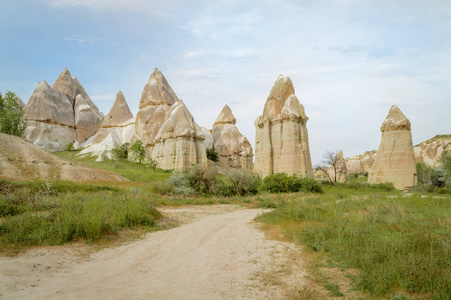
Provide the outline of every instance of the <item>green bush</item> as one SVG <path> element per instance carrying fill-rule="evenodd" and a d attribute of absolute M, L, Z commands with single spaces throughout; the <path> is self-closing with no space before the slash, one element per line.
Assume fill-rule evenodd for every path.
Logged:
<path fill-rule="evenodd" d="M 4 96 L 0 94 L 0 132 L 11 135 L 22 137 L 24 133 L 26 127 L 26 123 L 22 119 L 24 113 L 22 108 L 19 103 L 17 96 L 12 92 L 8 91 Z"/>
<path fill-rule="evenodd" d="M 71 141 L 71 143 L 68 143 L 66 146 L 66 151 L 69 151 L 67 152 L 72 151 L 74 150 L 74 145 Z"/>
<path fill-rule="evenodd" d="M 211 149 L 206 149 L 207 160 L 208 159 L 212 161 L 217 162 L 219 161 L 219 156 L 217 152 L 216 152 L 214 148 L 209 148 Z"/>
<path fill-rule="evenodd" d="M 271 193 L 282 193 L 297 192 L 301 191 L 317 193 L 323 193 L 323 190 L 319 183 L 316 180 L 309 178 L 296 177 L 295 175 L 289 176 L 285 173 L 279 173 L 271 175 L 264 178 L 262 185 L 263 190 L 269 191 Z"/>
<path fill-rule="evenodd" d="M 114 147 L 111 151 L 113 159 L 117 160 L 121 159 L 125 159 L 128 158 L 128 153 L 129 143 L 125 143 L 119 147 L 115 148 Z"/>
<path fill-rule="evenodd" d="M 145 147 L 141 140 L 136 140 L 132 145 L 130 148 L 130 156 L 132 160 L 137 161 L 140 163 L 144 160 L 145 156 Z"/>

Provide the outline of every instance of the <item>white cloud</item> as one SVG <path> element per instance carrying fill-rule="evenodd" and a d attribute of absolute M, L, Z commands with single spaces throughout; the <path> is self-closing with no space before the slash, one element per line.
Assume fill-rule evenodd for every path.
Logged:
<path fill-rule="evenodd" d="M 80 44 L 92 44 L 98 42 L 105 42 L 105 40 L 103 39 L 87 36 L 84 36 L 74 35 L 75 36 L 66 37 L 63 39 L 70 42 L 74 42 Z"/>

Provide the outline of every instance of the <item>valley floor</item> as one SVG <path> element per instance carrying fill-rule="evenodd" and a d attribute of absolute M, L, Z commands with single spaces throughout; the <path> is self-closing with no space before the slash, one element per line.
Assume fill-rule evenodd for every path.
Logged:
<path fill-rule="evenodd" d="M 50 247 L 33 249 L 12 258 L 0 257 L 0 299 L 281 299 L 291 289 L 298 289 L 306 284 L 300 247 L 293 244 L 269 240 L 265 239 L 264 233 L 256 228 L 257 224 L 252 221 L 257 215 L 262 213 L 263 209 L 246 209 L 232 205 L 211 205 L 207 206 L 162 207 L 161 211 L 167 216 L 185 225 L 168 230 L 149 233 L 144 238 L 122 246 L 105 249 L 92 253 L 83 246 Z M 275 284 L 271 281 L 276 278 L 279 282 Z"/>

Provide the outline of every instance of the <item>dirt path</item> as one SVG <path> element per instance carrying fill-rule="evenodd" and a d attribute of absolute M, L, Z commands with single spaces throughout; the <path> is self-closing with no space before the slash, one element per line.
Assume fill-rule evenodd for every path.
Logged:
<path fill-rule="evenodd" d="M 291 262 L 299 250 L 295 245 L 267 240 L 252 221 L 263 210 L 251 209 L 243 209 L 228 205 L 212 205 L 214 206 L 179 208 L 175 209 L 163 208 L 164 213 L 188 224 L 166 231 L 161 231 L 147 234 L 144 239 L 122 246 L 101 250 L 86 257 L 81 255 L 72 247 L 49 248 L 33 250 L 13 258 L 0 258 L 0 299 L 280 299 L 283 295 L 282 287 L 298 286 L 303 284 L 303 272 L 299 267 L 299 263 Z M 271 280 L 280 280 L 282 274 L 285 284 L 271 282 Z"/>

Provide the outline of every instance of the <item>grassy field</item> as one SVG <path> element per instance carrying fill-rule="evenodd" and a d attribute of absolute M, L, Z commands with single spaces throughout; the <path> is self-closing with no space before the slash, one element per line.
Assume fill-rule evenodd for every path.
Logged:
<path fill-rule="evenodd" d="M 154 183 L 163 181 L 167 179 L 172 175 L 170 171 L 161 170 L 157 168 L 156 172 L 147 165 L 129 161 L 125 159 L 121 159 L 117 161 L 110 160 L 100 161 L 101 162 L 95 161 L 96 158 L 89 156 L 84 156 L 82 157 L 78 156 L 81 150 L 75 150 L 71 151 L 65 151 L 53 153 L 60 157 L 89 167 L 101 169 L 114 172 L 130 180 L 145 183 Z"/>
<path fill-rule="evenodd" d="M 351 268 L 357 270 L 356 275 L 350 275 L 356 289 L 360 290 L 370 297 L 388 297 L 392 299 L 451 299 L 451 198 L 447 196 L 406 195 L 398 192 L 372 191 L 365 189 L 357 189 L 342 187 L 327 187 L 324 195 L 307 196 L 287 195 L 276 206 L 275 210 L 258 218 L 258 221 L 277 226 L 285 239 L 304 245 L 312 252 L 324 257 L 329 267 Z M 340 292 L 333 280 L 318 278 L 326 289 L 330 289 L 332 297 Z"/>

